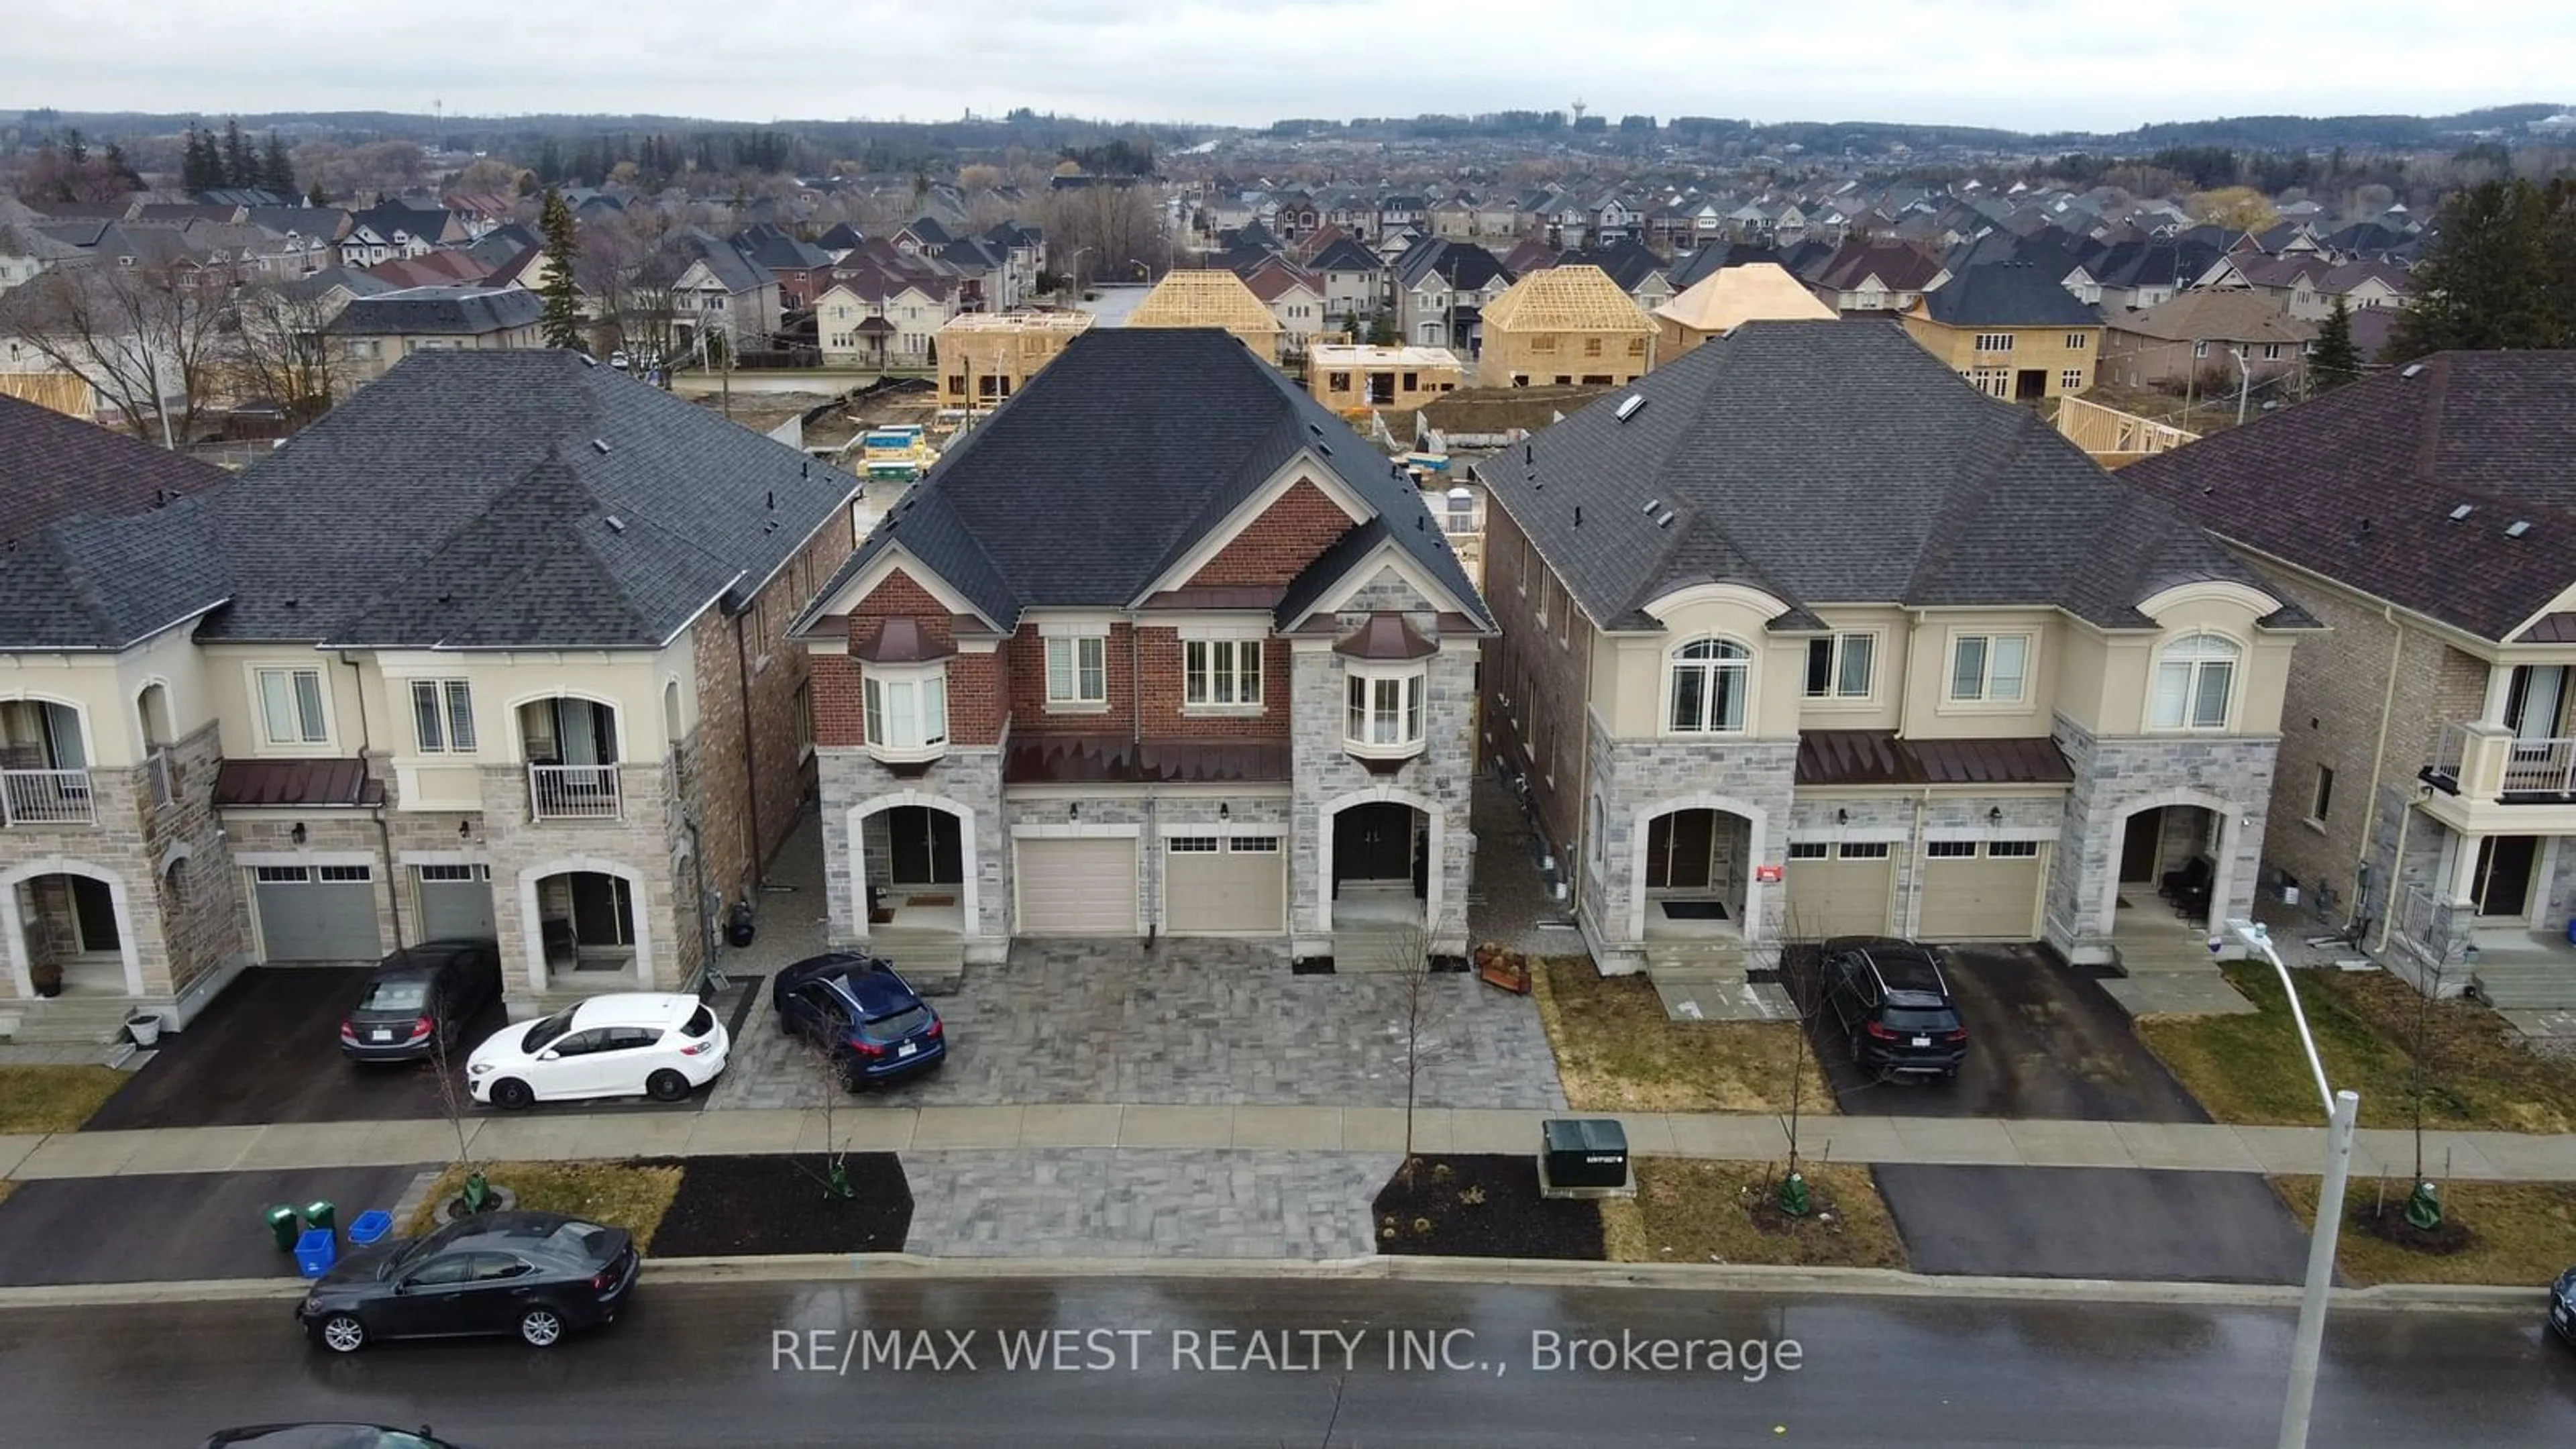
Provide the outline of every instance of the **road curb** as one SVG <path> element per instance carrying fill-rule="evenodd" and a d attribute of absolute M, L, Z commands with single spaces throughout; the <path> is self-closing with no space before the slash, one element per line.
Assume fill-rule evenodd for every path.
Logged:
<path fill-rule="evenodd" d="M 1432 1282 L 1854 1297 L 2106 1303 L 2296 1309 L 2301 1296 L 2298 1286 L 2009 1277 L 1930 1276 L 1890 1269 L 1704 1264 L 1627 1264 L 1418 1256 L 1372 1256 L 1335 1260 L 1075 1258 L 1070 1259 L 938 1258 L 912 1254 L 820 1254 L 650 1259 L 646 1283 L 684 1285 L 1119 1278 Z M 293 1301 L 306 1291 L 300 1278 L 0 1287 L 0 1310 L 203 1302 Z M 2384 1311 L 2538 1311 L 2547 1301 L 2542 1287 L 2405 1284 L 2335 1290 L 2334 1307 Z"/>

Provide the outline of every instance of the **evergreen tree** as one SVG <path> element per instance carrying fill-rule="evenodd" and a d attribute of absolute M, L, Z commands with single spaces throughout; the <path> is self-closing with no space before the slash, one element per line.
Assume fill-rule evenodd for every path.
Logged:
<path fill-rule="evenodd" d="M 324 207 L 330 205 L 329 197 L 320 180 L 318 179 L 313 182 L 306 195 L 307 204 L 314 207 Z"/>
<path fill-rule="evenodd" d="M 119 143 L 110 142 L 103 151 L 103 159 L 110 170 L 128 190 L 144 190 L 144 182 L 123 151 Z"/>
<path fill-rule="evenodd" d="M 261 155 L 259 185 L 282 196 L 292 196 L 296 191 L 294 167 L 278 133 L 272 130 L 268 135 Z"/>
<path fill-rule="evenodd" d="M 85 138 L 77 128 L 66 130 L 63 148 L 64 157 L 73 168 L 85 166 L 90 158 Z"/>
<path fill-rule="evenodd" d="M 216 154 L 212 137 L 192 124 L 187 131 L 182 160 L 182 189 L 192 194 L 222 188 L 221 160 Z"/>
<path fill-rule="evenodd" d="M 548 188 L 539 215 L 547 273 L 541 291 L 543 302 L 541 329 L 547 346 L 580 351 L 583 339 L 580 299 L 575 280 L 575 266 L 579 252 L 577 231 L 571 209 L 557 190 Z"/>
<path fill-rule="evenodd" d="M 223 180 L 219 184 L 230 189 L 257 185 L 257 169 L 253 155 L 242 133 L 237 119 L 227 121 L 220 156 Z"/>
<path fill-rule="evenodd" d="M 2362 359 L 2353 338 L 2351 313 L 2343 297 L 2337 296 L 2316 340 L 2309 364 L 2309 373 L 2314 389 L 2319 392 L 2331 390 L 2357 380 L 2361 373 Z"/>
<path fill-rule="evenodd" d="M 2558 348 L 2576 343 L 2576 282 L 2564 274 L 2576 252 L 2568 234 L 2576 228 L 2576 183 L 2555 180 L 2546 189 L 2520 180 L 2486 183 L 2454 195 L 2441 210 L 2436 240 L 2412 274 L 2416 298 L 2401 316 L 2389 349 L 2390 359 L 2400 361 L 2442 350 Z"/>

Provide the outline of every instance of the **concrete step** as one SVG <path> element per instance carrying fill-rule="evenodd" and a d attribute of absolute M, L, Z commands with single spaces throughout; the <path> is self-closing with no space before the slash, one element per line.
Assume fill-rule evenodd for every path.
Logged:
<path fill-rule="evenodd" d="M 941 932 L 910 932 L 878 928 L 867 942 L 871 953 L 892 962 L 905 979 L 926 995 L 952 995 L 962 984 L 965 971 L 964 946 L 958 935 Z"/>
<path fill-rule="evenodd" d="M 22 1044 L 105 1044 L 124 1038 L 124 1020 L 134 1003 L 115 997 L 60 996 L 19 1001 L 10 1008 L 19 1018 L 7 1039 Z"/>
<path fill-rule="evenodd" d="M 2497 1009 L 2534 1010 L 2576 1007 L 2576 961 L 2564 962 L 2546 961 L 2526 963 L 2512 962 L 2482 962 L 2471 969 L 2472 993 Z"/>
<path fill-rule="evenodd" d="M 1660 980 L 1693 981 L 1743 981 L 1749 966 L 1748 953 L 1740 942 L 1650 943 L 1643 948 L 1646 971 Z"/>
<path fill-rule="evenodd" d="M 2184 972 L 2218 974 L 2218 959 L 2208 950 L 2205 935 L 2156 935 L 2114 937 L 2112 944 L 2117 966 L 2124 974 L 2132 976 L 2155 973 Z"/>

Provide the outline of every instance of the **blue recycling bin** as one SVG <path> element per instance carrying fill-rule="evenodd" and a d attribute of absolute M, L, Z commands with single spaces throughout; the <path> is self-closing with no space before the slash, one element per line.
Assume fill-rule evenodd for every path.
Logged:
<path fill-rule="evenodd" d="M 347 1231 L 349 1243 L 353 1247 L 371 1245 L 382 1239 L 391 1230 L 392 1220 L 390 1213 L 380 1210 L 368 1210 L 353 1219 Z"/>
<path fill-rule="evenodd" d="M 299 1272 L 305 1278 L 318 1279 L 330 1270 L 336 1259 L 336 1234 L 326 1227 L 306 1230 L 299 1238 L 294 1253 Z"/>
<path fill-rule="evenodd" d="M 2571 916 L 2567 929 L 2567 937 L 2571 945 L 2576 945 L 2576 916 Z"/>

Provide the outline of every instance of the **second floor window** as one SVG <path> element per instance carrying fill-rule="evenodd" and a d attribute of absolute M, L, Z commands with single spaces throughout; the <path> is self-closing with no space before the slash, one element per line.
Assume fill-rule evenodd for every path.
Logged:
<path fill-rule="evenodd" d="M 2238 647 L 2222 637 L 2203 633 L 2186 636 L 2165 647 L 2158 660 L 2150 724 L 2156 729 L 2223 730 L 2228 720 Z"/>
<path fill-rule="evenodd" d="M 326 744 L 329 738 L 319 669 L 278 668 L 257 670 L 257 683 L 265 742 L 274 745 Z"/>
<path fill-rule="evenodd" d="M 1106 703 L 1105 659 L 1107 640 L 1102 636 L 1067 636 L 1046 638 L 1047 697 L 1049 705 L 1100 705 Z"/>
<path fill-rule="evenodd" d="M 1867 633 L 1850 633 L 1808 641 L 1804 693 L 1810 699 L 1866 699 L 1871 695 L 1875 636 Z"/>
<path fill-rule="evenodd" d="M 1954 702 L 2012 703 L 2022 700 L 2025 691 L 2029 636 L 2017 634 L 1973 634 L 1957 636 L 1953 642 L 1953 661 L 1948 696 Z"/>
<path fill-rule="evenodd" d="M 1996 353 L 2013 351 L 2013 334 L 2005 333 L 1984 333 L 1975 335 L 1974 345 L 1975 351 Z"/>
<path fill-rule="evenodd" d="M 1745 730 L 1749 687 L 1750 654 L 1746 647 L 1731 640 L 1709 638 L 1690 641 L 1673 652 L 1667 721 L 1670 733 L 1731 733 Z"/>
<path fill-rule="evenodd" d="M 418 748 L 423 753 L 473 753 L 477 747 L 469 684 L 462 680 L 420 680 L 411 684 Z"/>
<path fill-rule="evenodd" d="M 864 725 L 868 744 L 887 751 L 934 751 L 945 744 L 947 725 L 944 671 L 932 670 L 915 674 L 867 675 L 863 680 Z"/>
<path fill-rule="evenodd" d="M 1257 640 L 1190 640 L 1184 642 L 1184 704 L 1198 706 L 1259 705 L 1262 700 L 1262 643 Z"/>

